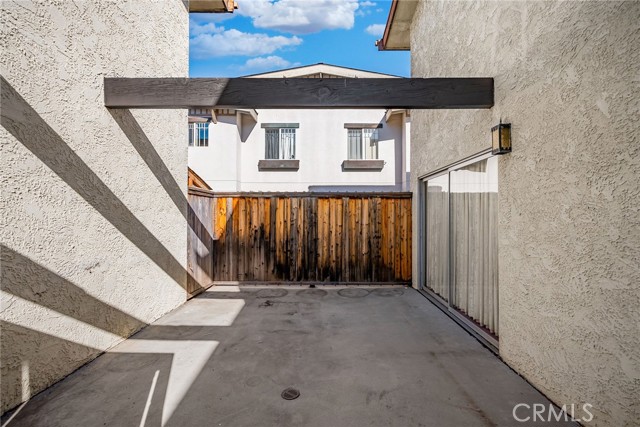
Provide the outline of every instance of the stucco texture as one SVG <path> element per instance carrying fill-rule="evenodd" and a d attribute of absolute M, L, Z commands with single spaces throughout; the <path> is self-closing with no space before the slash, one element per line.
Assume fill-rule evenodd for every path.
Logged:
<path fill-rule="evenodd" d="M 411 30 L 412 77 L 495 77 L 495 106 L 490 110 L 412 111 L 412 190 L 417 191 L 417 177 L 490 147 L 490 128 L 501 120 L 512 123 L 513 152 L 499 158 L 499 287 L 500 357 L 558 404 L 576 405 L 575 418 L 581 417 L 580 404 L 592 403 L 594 417 L 589 426 L 635 426 L 640 418 L 640 133 L 638 122 L 640 115 L 640 2 L 424 1 L 419 3 Z M 421 259 L 414 258 L 415 278 Z"/>
<path fill-rule="evenodd" d="M 2 114 L 0 172 L 2 229 L 1 378 L 1 413 L 60 379 L 148 323 L 181 304 L 186 298 L 186 189 L 187 177 L 186 110 L 138 111 L 108 111 L 103 104 L 103 77 L 186 77 L 188 73 L 188 12 L 182 1 L 65 1 L 19 1 L 2 1 Z"/>

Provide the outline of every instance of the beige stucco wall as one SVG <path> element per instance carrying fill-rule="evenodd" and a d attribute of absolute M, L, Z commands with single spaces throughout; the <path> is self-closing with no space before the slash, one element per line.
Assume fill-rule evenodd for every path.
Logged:
<path fill-rule="evenodd" d="M 188 76 L 188 11 L 181 0 L 153 1 L 2 1 L 2 14 L 2 114 L 0 172 L 1 187 L 2 297 L 1 306 L 2 412 L 42 390 L 145 325 L 185 301 L 187 146 L 185 136 L 187 110 L 137 111 L 108 111 L 103 105 L 103 77 Z"/>
<path fill-rule="evenodd" d="M 634 426 L 640 418 L 640 119 L 640 2 L 590 2 L 422 1 L 418 6 L 411 31 L 412 77 L 494 76 L 496 105 L 490 110 L 412 111 L 412 189 L 417 190 L 417 177 L 489 147 L 491 126 L 501 120 L 512 123 L 514 152 L 499 159 L 500 355 L 511 366 L 559 405 L 592 403 L 595 417 L 589 425 Z M 414 258 L 415 278 L 419 260 Z"/>

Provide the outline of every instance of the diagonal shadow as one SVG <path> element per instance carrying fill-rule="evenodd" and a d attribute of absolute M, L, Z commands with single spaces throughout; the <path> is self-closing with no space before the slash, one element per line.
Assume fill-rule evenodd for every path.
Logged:
<path fill-rule="evenodd" d="M 182 191 L 164 162 L 155 149 L 136 119 L 128 109 L 108 109 L 109 112 L 149 168 L 169 196 L 180 212 L 186 219 L 188 203 Z"/>
<path fill-rule="evenodd" d="M 0 260 L 2 264 L 1 280 L 2 284 L 2 290 L 9 293 L 101 329 L 126 338 L 148 324 L 90 295 L 86 291 L 64 278 L 8 247 L 0 244 Z"/>
<path fill-rule="evenodd" d="M 177 284 L 186 289 L 187 277 L 188 273 L 181 264 L 108 187 L 20 95 L 2 75 L 0 81 L 0 88 L 2 107 L 0 118 L 2 126 L 63 180 L 89 204 L 172 278 Z"/>
<path fill-rule="evenodd" d="M 166 165 L 129 109 L 108 109 L 110 113 L 125 135 L 167 193 L 180 212 L 185 218 L 197 237 L 204 245 L 209 254 L 213 252 L 214 240 L 206 226 L 202 223 L 185 196 Z M 212 270 L 212 256 L 202 256 L 196 253 L 196 262 L 202 270 L 208 272 Z"/>

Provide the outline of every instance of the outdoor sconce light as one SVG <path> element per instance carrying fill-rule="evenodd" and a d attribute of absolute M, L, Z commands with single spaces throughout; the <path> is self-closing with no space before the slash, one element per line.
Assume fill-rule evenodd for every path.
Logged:
<path fill-rule="evenodd" d="M 499 124 L 491 128 L 492 140 L 492 155 L 510 153 L 512 149 L 511 140 L 511 124 L 508 123 L 504 124 L 501 121 Z"/>

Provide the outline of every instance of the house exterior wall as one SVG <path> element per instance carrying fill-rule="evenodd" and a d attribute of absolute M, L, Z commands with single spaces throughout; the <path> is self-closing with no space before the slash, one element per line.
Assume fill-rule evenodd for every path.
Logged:
<path fill-rule="evenodd" d="M 233 192 L 239 190 L 240 169 L 238 163 L 238 153 L 240 141 L 240 131 L 243 119 L 240 114 L 226 115 L 216 117 L 218 122 L 209 124 L 209 145 L 205 147 L 188 147 L 188 163 L 191 168 L 216 191 L 228 191 Z"/>
<path fill-rule="evenodd" d="M 638 71 L 640 67 L 640 2 L 424 1 L 418 4 L 411 31 L 412 77 L 495 77 L 495 106 L 490 110 L 412 110 L 412 190 L 418 193 L 417 177 L 490 147 L 490 128 L 501 120 L 512 123 L 513 153 L 499 158 L 499 287 L 500 355 L 506 362 L 559 405 L 576 403 L 576 417 L 586 416 L 579 405 L 592 403 L 594 418 L 588 425 L 632 426 L 640 419 L 640 197 L 640 151 Z M 416 279 L 421 261 L 417 236 L 414 245 L 414 275 Z M 417 196 L 414 211 L 414 233 L 418 232 Z"/>
<path fill-rule="evenodd" d="M 189 147 L 189 166 L 204 179 L 216 191 L 365 191 L 369 190 L 402 191 L 407 170 L 403 144 L 403 113 L 393 114 L 387 123 L 385 119 L 385 110 L 267 110 L 258 110 L 258 124 L 247 115 L 237 114 L 242 123 L 238 126 L 236 116 L 218 116 L 218 123 L 210 125 L 210 142 L 208 147 Z M 347 159 L 347 131 L 344 127 L 344 123 L 382 123 L 383 127 L 379 131 L 379 158 L 386 163 L 381 171 L 342 171 L 342 162 Z M 260 126 L 264 123 L 299 123 L 296 135 L 296 159 L 300 160 L 299 171 L 267 171 L 258 169 L 258 161 L 265 159 L 265 130 Z"/>
<path fill-rule="evenodd" d="M 2 327 L 1 412 L 7 410 L 54 383 L 110 347 L 185 301 L 187 230 L 186 214 L 187 148 L 184 144 L 187 110 L 133 111 L 109 111 L 104 107 L 102 78 L 106 76 L 121 77 L 188 76 L 188 11 L 182 1 L 108 1 L 55 2 L 43 1 L 2 2 L 2 115 L 0 169 L 2 227 L 0 233 L 2 245 L 1 310 Z"/>

